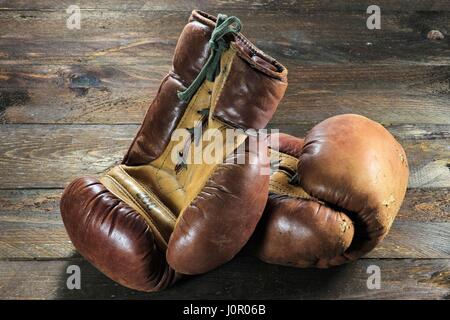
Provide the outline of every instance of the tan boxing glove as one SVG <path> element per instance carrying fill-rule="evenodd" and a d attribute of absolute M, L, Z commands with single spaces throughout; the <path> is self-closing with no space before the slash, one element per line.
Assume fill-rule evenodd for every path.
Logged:
<path fill-rule="evenodd" d="M 301 267 L 316 267 L 323 268 L 340 264 L 357 259 L 371 250 L 386 236 L 405 196 L 409 173 L 406 155 L 402 147 L 383 126 L 362 116 L 349 114 L 332 117 L 320 123 L 311 129 L 304 139 L 283 134 L 279 134 L 279 150 L 271 153 L 276 166 L 271 176 L 269 198 L 265 211 L 251 242 L 258 257 L 264 261 L 271 263 Z"/>

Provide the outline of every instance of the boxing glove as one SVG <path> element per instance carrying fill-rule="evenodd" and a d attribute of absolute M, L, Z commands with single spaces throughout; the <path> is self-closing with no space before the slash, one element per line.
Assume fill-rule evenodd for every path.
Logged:
<path fill-rule="evenodd" d="M 279 63 L 258 49 L 241 34 L 239 18 L 220 15 L 216 18 L 200 11 L 194 11 L 178 40 L 173 60 L 173 69 L 163 80 L 156 97 L 148 109 L 142 125 L 121 164 L 111 169 L 99 178 L 91 177 L 80 177 L 67 186 L 61 200 L 61 213 L 66 229 L 75 248 L 89 261 L 107 276 L 125 286 L 142 291 L 155 291 L 168 287 L 184 274 L 196 274 L 206 272 L 228 261 L 243 247 L 253 232 L 266 204 L 269 184 L 269 174 L 262 174 L 264 167 L 270 168 L 266 145 L 254 152 L 248 146 L 254 138 L 243 130 L 264 128 L 272 116 L 287 87 L 287 70 Z M 203 150 L 213 145 L 221 161 L 209 163 L 191 161 L 196 154 L 197 144 L 206 140 Z M 209 128 L 223 134 L 229 128 L 238 129 L 234 141 L 218 142 L 205 136 Z"/>
<path fill-rule="evenodd" d="M 263 216 L 251 241 L 255 254 L 262 260 L 270 263 L 303 267 L 314 267 L 325 268 L 357 259 L 371 250 L 383 239 L 388 232 L 405 196 L 409 172 L 406 155 L 402 147 L 383 126 L 362 116 L 348 114 L 332 117 L 318 124 L 302 139 L 283 134 L 273 138 L 279 148 L 272 148 L 271 153 L 273 169 L 270 180 L 270 194 Z"/>

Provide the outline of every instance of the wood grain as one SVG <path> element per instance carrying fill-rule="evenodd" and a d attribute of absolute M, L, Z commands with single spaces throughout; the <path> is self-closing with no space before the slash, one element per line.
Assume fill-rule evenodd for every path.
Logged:
<path fill-rule="evenodd" d="M 404 202 L 398 215 L 397 219 L 405 220 L 420 221 L 424 223 L 432 221 L 438 222 L 439 221 L 443 221 L 450 222 L 450 189 L 409 189 L 406 194 Z"/>
<path fill-rule="evenodd" d="M 360 11 L 365 12 L 368 6 L 374 3 L 369 0 L 336 0 L 332 1 L 314 0 L 279 0 L 275 1 L 269 0 L 248 1 L 242 0 L 220 1 L 202 0 L 204 1 L 192 0 L 179 1 L 177 0 L 129 0 L 125 2 L 118 0 L 78 0 L 77 3 L 83 10 L 102 9 L 117 10 L 122 12 L 128 10 L 153 11 L 169 10 L 174 11 L 186 11 L 194 8 L 216 10 L 242 9 L 251 10 L 260 9 L 258 10 L 288 9 L 294 11 L 306 11 L 310 12 L 319 11 Z M 381 7 L 383 11 L 407 12 L 416 10 L 419 11 L 450 11 L 450 6 L 448 2 L 444 0 L 408 0 L 407 2 L 400 0 L 378 0 L 377 4 Z M 36 2 L 32 2 L 25 0 L 16 0 L 12 2 L 7 0 L 0 0 L 0 10 L 60 10 L 65 9 L 73 3 L 68 0 L 43 0 Z"/>
<path fill-rule="evenodd" d="M 450 258 L 450 223 L 436 223 L 430 222 L 426 223 L 418 222 L 413 222 L 395 221 L 391 230 L 383 242 L 366 256 L 370 258 Z"/>
<path fill-rule="evenodd" d="M 2 231 L 0 234 L 0 259 L 54 259 L 68 257 L 76 253 L 72 244 L 68 237 L 59 214 L 29 214 L 23 211 L 17 215 L 0 215 L 0 227 Z"/>
<path fill-rule="evenodd" d="M 181 297 L 192 299 L 368 299 L 448 299 L 450 295 L 450 264 L 448 259 L 409 259 L 405 260 L 375 259 L 360 260 L 351 264 L 335 268 L 322 270 L 316 269 L 298 269 L 265 264 L 253 258 L 240 256 L 222 267 L 207 274 L 186 279 L 170 289 L 157 293 L 146 294 L 126 289 L 108 279 L 84 260 L 76 259 L 65 261 L 0 261 L 0 299 L 177 299 Z M 78 265 L 81 270 L 81 290 L 68 290 L 66 286 L 67 276 L 66 270 L 69 265 Z M 371 265 L 379 266 L 381 273 L 381 289 L 367 290 L 367 268 Z"/>
<path fill-rule="evenodd" d="M 0 175 L 3 182 L 1 188 L 48 188 L 61 187 L 77 176 L 88 174 L 99 175 L 114 164 L 119 163 L 132 139 L 138 130 L 138 126 L 75 126 L 65 125 L 61 126 L 55 125 L 51 126 L 47 125 L 15 126 L 3 125 L 0 129 L 0 133 L 3 138 L 0 143 L 1 157 Z"/>
<path fill-rule="evenodd" d="M 54 190 L 0 190 L 0 231 L 0 259 L 22 259 L 33 258 L 45 259 L 67 257 L 73 254 L 74 250 L 68 238 L 59 215 L 59 202 L 62 189 Z M 417 258 L 421 257 L 434 258 L 450 257 L 450 249 L 448 241 L 450 237 L 450 193 L 448 189 L 408 190 L 406 198 L 391 232 L 386 239 L 369 257 L 390 258 Z"/>
<path fill-rule="evenodd" d="M 412 123 L 427 124 L 450 124 L 450 115 L 447 111 L 450 103 L 450 66 L 411 66 L 407 67 L 374 65 L 289 66 L 289 87 L 273 119 L 272 124 L 295 124 L 301 122 L 316 123 L 335 114 L 342 113 L 359 113 L 384 124 Z M 0 122 L 8 123 L 140 123 L 146 110 L 157 92 L 160 81 L 170 68 L 167 63 L 162 66 L 157 64 L 112 66 L 92 63 L 81 66 L 10 66 L 0 71 Z"/>
<path fill-rule="evenodd" d="M 433 29 L 439 29 L 446 34 L 450 21 L 450 12 L 409 12 L 383 15 L 383 25 L 381 30 L 369 30 L 366 25 L 367 14 L 364 12 L 327 12 L 301 13 L 290 10 L 265 10 L 251 11 L 244 9 L 228 11 L 242 18 L 244 26 L 243 32 L 263 50 L 284 62 L 300 60 L 302 64 L 313 63 L 366 63 L 403 64 L 407 63 L 422 64 L 449 64 L 448 41 L 431 41 L 426 39 L 426 34 Z M 66 27 L 66 20 L 69 15 L 64 10 L 56 11 L 0 11 L 0 18 L 2 22 L 2 37 L 0 45 L 0 55 L 4 64 L 14 64 L 41 59 L 55 61 L 69 57 L 76 58 L 80 63 L 89 59 L 118 62 L 131 56 L 142 64 L 157 52 L 163 50 L 170 53 L 166 58 L 170 57 L 179 34 L 186 23 L 189 12 L 159 11 L 133 11 L 87 10 L 82 12 L 81 30 L 71 30 Z"/>
<path fill-rule="evenodd" d="M 54 259 L 71 257 L 75 252 L 68 237 L 59 214 L 59 202 L 62 190 L 58 189 L 46 190 L 26 190 L 0 190 L 0 254 L 0 259 Z M 449 189 L 414 189 L 408 191 L 405 201 L 393 226 L 387 238 L 372 252 L 367 257 L 376 258 L 450 258 L 450 197 Z"/>
<path fill-rule="evenodd" d="M 442 0 L 381 0 L 377 2 L 382 11 L 382 29 L 374 31 L 366 29 L 367 7 L 373 1 L 341 0 L 330 1 L 310 0 L 205 1 L 143 0 L 78 0 L 82 12 L 82 30 L 66 29 L 66 8 L 74 3 L 68 0 L 16 1 L 0 0 L 0 199 L 0 299 L 89 298 L 170 299 L 176 298 L 313 299 L 450 299 L 450 41 L 450 2 Z M 162 77 L 170 70 L 172 55 L 178 37 L 192 9 L 197 7 L 215 14 L 219 12 L 238 15 L 244 23 L 244 33 L 259 47 L 285 64 L 289 70 L 289 89 L 269 127 L 303 137 L 312 126 L 332 115 L 346 113 L 360 113 L 381 123 L 404 145 L 412 171 L 406 198 L 391 231 L 383 243 L 363 259 L 346 266 L 325 270 L 302 270 L 265 264 L 243 254 L 230 263 L 206 275 L 185 280 L 174 288 L 157 294 L 144 294 L 128 290 L 109 280 L 77 254 L 68 238 L 59 214 L 59 200 L 64 186 L 77 175 L 98 175 L 119 162 L 135 134 L 149 104 L 155 95 Z M 82 271 L 82 290 L 69 291 L 65 286 L 67 265 L 80 264 Z M 367 290 L 367 266 L 375 264 L 382 269 L 382 285 L 380 290 Z M 426 33 L 433 29 L 440 30 L 446 38 L 440 41 L 426 40 Z"/>
<path fill-rule="evenodd" d="M 55 189 L 0 189 L 0 215 L 6 219 L 12 219 L 11 217 L 17 216 L 20 221 L 24 222 L 28 219 L 32 219 L 35 215 L 39 217 L 42 224 L 46 218 L 55 221 L 53 216 L 59 216 L 59 203 L 62 192 L 61 188 Z M 426 223 L 429 222 L 450 222 L 450 188 L 430 189 L 418 189 L 408 189 L 404 201 L 395 221 L 405 221 Z"/>
<path fill-rule="evenodd" d="M 405 141 L 409 141 L 413 140 L 422 141 L 446 139 L 450 138 L 450 124 L 424 124 L 420 123 L 412 124 L 391 124 L 384 124 L 385 128 L 399 140 Z M 304 137 L 311 128 L 319 122 L 312 123 L 298 122 L 296 123 L 286 123 L 280 124 L 283 128 L 283 132 L 301 137 Z M 279 127 L 277 123 L 271 122 L 268 126 L 269 129 L 276 129 Z M 326 116 L 324 114 L 324 118 L 318 121 L 326 120 Z"/>
<path fill-rule="evenodd" d="M 0 174 L 2 181 L 0 189 L 23 188 L 60 188 L 78 176 L 87 175 L 99 175 L 110 167 L 120 162 L 138 129 L 138 125 L 25 125 L 21 126 L 13 125 L 2 125 L 0 129 L 0 134 L 3 138 L 0 142 Z M 406 152 L 411 170 L 410 184 L 412 188 L 450 187 L 450 168 L 449 164 L 450 150 L 447 139 L 419 140 L 404 140 L 399 138 Z M 296 126 L 294 134 L 300 136 L 306 132 L 305 127 Z M 279 126 L 280 131 L 285 131 L 283 127 Z"/>
<path fill-rule="evenodd" d="M 68 237 L 59 214 L 29 214 L 23 211 L 19 214 L 0 214 L 0 227 L 2 231 L 0 235 L 0 259 L 53 259 L 70 257 L 76 252 Z M 450 236 L 450 222 L 431 222 L 425 223 L 410 221 L 396 221 L 386 239 L 373 251 L 366 256 L 370 258 L 450 258 L 450 246 L 448 240 Z"/>

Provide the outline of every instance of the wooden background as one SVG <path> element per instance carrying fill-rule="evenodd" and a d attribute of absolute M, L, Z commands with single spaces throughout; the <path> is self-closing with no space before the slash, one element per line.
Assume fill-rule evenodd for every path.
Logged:
<path fill-rule="evenodd" d="M 360 1 L 328 0 L 280 1 L 260 0 L 254 3 L 242 0 L 226 2 L 158 0 L 154 1 L 78 0 L 0 1 L 0 298 L 211 298 L 381 298 L 450 299 L 450 3 L 446 0 L 396 0 Z M 305 270 L 268 265 L 243 255 L 211 273 L 186 280 L 171 289 L 155 294 L 144 294 L 123 288 L 106 278 L 76 253 L 67 236 L 59 214 L 59 199 L 65 185 L 78 175 L 98 175 L 120 160 L 130 143 L 164 75 L 168 72 L 177 38 L 193 8 L 236 15 L 242 19 L 244 33 L 262 49 L 281 61 L 289 70 L 289 88 L 270 126 L 301 136 L 316 123 L 335 114 L 359 113 L 382 123 L 396 136 L 405 148 L 411 168 L 411 177 L 405 202 L 386 240 L 365 258 L 346 266 L 325 270 Z M 366 29 L 366 7 L 374 2 L 382 8 L 382 29 L 373 31 Z M 66 287 L 66 267 L 72 264 L 81 265 L 83 289 L 70 291 Z M 81 31 L 66 29 L 66 7 L 77 3 L 82 9 Z M 381 268 L 381 290 L 368 290 L 366 268 L 374 264 Z M 444 34 L 445 40 L 426 40 L 426 33 L 436 28 Z"/>

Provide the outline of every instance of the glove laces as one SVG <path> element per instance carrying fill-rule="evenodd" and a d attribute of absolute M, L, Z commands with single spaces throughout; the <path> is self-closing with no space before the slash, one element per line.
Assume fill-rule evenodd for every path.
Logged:
<path fill-rule="evenodd" d="M 209 81 L 213 81 L 220 71 L 220 58 L 224 51 L 229 48 L 229 43 L 223 38 L 228 34 L 236 34 L 240 32 L 241 28 L 241 22 L 237 17 L 233 16 L 228 17 L 223 14 L 219 14 L 217 20 L 216 25 L 209 40 L 210 54 L 207 61 L 197 76 L 188 88 L 183 91 L 178 91 L 177 95 L 180 100 L 188 103 L 206 78 Z"/>

